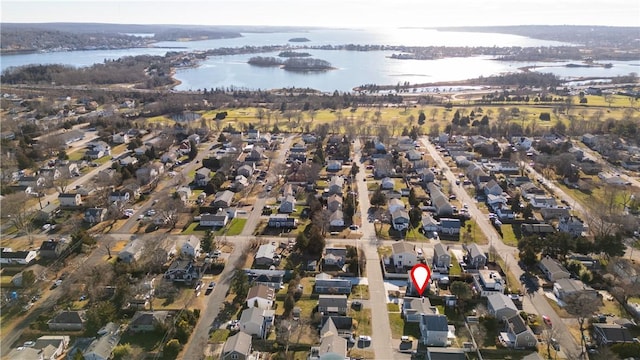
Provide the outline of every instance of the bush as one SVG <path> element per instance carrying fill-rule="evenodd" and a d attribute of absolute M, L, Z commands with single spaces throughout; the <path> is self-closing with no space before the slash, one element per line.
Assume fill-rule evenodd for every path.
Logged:
<path fill-rule="evenodd" d="M 163 358 L 166 359 L 176 359 L 178 355 L 182 348 L 182 346 L 178 340 L 177 339 L 173 339 L 168 342 L 165 345 L 163 349 Z"/>

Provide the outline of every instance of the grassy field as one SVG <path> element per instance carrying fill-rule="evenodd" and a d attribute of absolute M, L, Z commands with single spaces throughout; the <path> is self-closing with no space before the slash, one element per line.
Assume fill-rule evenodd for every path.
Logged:
<path fill-rule="evenodd" d="M 362 309 L 358 311 L 350 309 L 348 315 L 352 317 L 354 321 L 354 331 L 359 335 L 372 335 L 371 318 L 371 309 Z"/>
<path fill-rule="evenodd" d="M 216 330 L 212 332 L 209 338 L 209 342 L 212 343 L 223 343 L 226 341 L 230 334 L 230 330 L 228 329 L 216 329 Z"/>
<path fill-rule="evenodd" d="M 397 313 L 388 313 L 392 334 L 392 338 L 396 339 L 400 339 L 404 335 L 410 336 L 417 339 L 421 336 L 418 323 L 407 323 L 402 319 L 401 315 L 398 311 Z"/>
<path fill-rule="evenodd" d="M 369 289 L 367 285 L 355 285 L 357 286 L 353 286 L 351 295 L 349 296 L 353 299 L 361 299 L 368 300 L 370 297 L 369 293 Z"/>
<path fill-rule="evenodd" d="M 501 227 L 501 230 L 503 235 L 502 240 L 506 245 L 516 247 L 518 244 L 518 240 L 513 230 L 513 228 L 510 224 L 506 224 Z"/>
<path fill-rule="evenodd" d="M 452 255 L 451 253 L 451 262 L 453 266 L 450 269 L 450 275 L 453 276 L 458 276 L 462 274 L 462 270 L 458 260 L 453 253 Z"/>
<path fill-rule="evenodd" d="M 244 218 L 234 218 L 227 226 L 228 229 L 226 233 L 228 236 L 232 236 L 239 235 L 242 231 L 248 219 Z"/>

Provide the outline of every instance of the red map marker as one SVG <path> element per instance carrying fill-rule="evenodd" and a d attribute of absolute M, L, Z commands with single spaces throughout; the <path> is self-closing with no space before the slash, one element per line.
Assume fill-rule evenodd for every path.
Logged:
<path fill-rule="evenodd" d="M 420 263 L 417 264 L 411 269 L 410 274 L 412 281 L 415 287 L 420 295 L 421 296 L 426 289 L 431 277 L 431 270 L 428 265 Z"/>

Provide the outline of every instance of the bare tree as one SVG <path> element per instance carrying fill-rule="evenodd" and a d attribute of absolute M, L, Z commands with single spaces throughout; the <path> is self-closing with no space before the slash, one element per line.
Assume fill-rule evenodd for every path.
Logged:
<path fill-rule="evenodd" d="M 174 197 L 167 197 L 157 206 L 158 212 L 158 218 L 161 219 L 164 224 L 168 225 L 172 230 L 176 225 L 179 219 L 179 213 L 185 210 L 185 206 L 181 199 Z"/>
<path fill-rule="evenodd" d="M 570 314 L 576 317 L 578 321 L 581 334 L 581 352 L 583 352 L 586 344 L 584 333 L 585 329 L 584 325 L 586 320 L 592 316 L 602 305 L 600 298 L 579 292 L 577 295 L 569 296 L 566 302 L 565 310 Z"/>
<path fill-rule="evenodd" d="M 3 218 L 8 218 L 11 224 L 18 230 L 30 235 L 33 230 L 33 220 L 35 219 L 36 213 L 27 204 L 30 197 L 24 192 L 17 192 L 5 196 L 2 200 L 0 210 Z"/>
<path fill-rule="evenodd" d="M 313 223 L 316 224 L 321 231 L 322 236 L 325 236 L 330 226 L 330 222 L 331 214 L 328 209 L 324 209 L 320 211 L 317 211 L 314 215 L 313 219 Z"/>

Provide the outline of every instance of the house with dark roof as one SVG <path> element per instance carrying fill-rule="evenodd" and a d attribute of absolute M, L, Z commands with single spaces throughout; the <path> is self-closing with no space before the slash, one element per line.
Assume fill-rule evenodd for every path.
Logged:
<path fill-rule="evenodd" d="M 48 324 L 49 330 L 60 331 L 79 331 L 83 330 L 86 320 L 85 311 L 62 311 L 49 321 Z"/>
<path fill-rule="evenodd" d="M 438 186 L 434 183 L 430 183 L 426 185 L 428 190 L 431 198 L 432 206 L 434 206 L 436 210 L 436 214 L 439 216 L 449 216 L 453 214 L 453 209 L 448 199 L 442 192 Z"/>
<path fill-rule="evenodd" d="M 471 243 L 467 248 L 467 253 L 465 258 L 468 268 L 479 269 L 483 268 L 486 264 L 487 258 L 485 254 L 476 243 Z"/>
<path fill-rule="evenodd" d="M 324 315 L 321 320 L 321 335 L 323 330 L 327 331 L 327 324 L 330 320 L 335 325 L 330 330 L 337 330 L 339 336 L 348 339 L 352 337 L 353 318 L 346 316 L 340 316 L 332 315 L 330 316 Z"/>
<path fill-rule="evenodd" d="M 221 360 L 247 360 L 250 356 L 252 352 L 252 336 L 241 331 L 234 335 L 229 337 L 225 343 L 222 352 L 221 356 Z"/>
<path fill-rule="evenodd" d="M 320 294 L 351 294 L 352 284 L 350 280 L 344 279 L 335 278 L 327 273 L 321 273 L 315 276 L 314 292 Z"/>
<path fill-rule="evenodd" d="M 594 339 L 601 345 L 609 345 L 621 343 L 631 343 L 636 341 L 628 329 L 621 325 L 613 324 L 593 323 L 593 330 L 592 334 Z"/>
<path fill-rule="evenodd" d="M 444 347 L 447 345 L 448 331 L 448 321 L 446 315 L 434 314 L 422 314 L 419 327 L 421 335 L 420 341 L 423 345 L 432 346 Z"/>
<path fill-rule="evenodd" d="M 429 299 L 424 297 L 420 298 L 409 297 L 405 297 L 402 304 L 401 315 L 405 322 L 409 322 L 418 323 L 420 322 L 423 314 L 437 314 L 439 313 L 437 308 L 431 305 Z"/>
<path fill-rule="evenodd" d="M 570 278 L 570 272 L 556 260 L 551 258 L 547 256 L 547 257 L 542 258 L 538 264 L 538 266 L 545 275 L 549 281 L 555 282 L 559 279 L 564 278 Z"/>
<path fill-rule="evenodd" d="M 506 324 L 506 331 L 500 333 L 500 340 L 505 346 L 516 349 L 534 348 L 537 344 L 537 339 L 532 331 L 519 314 L 517 314 L 507 319 Z"/>
<path fill-rule="evenodd" d="M 189 283 L 200 278 L 200 269 L 196 265 L 191 259 L 186 259 L 176 258 L 172 263 L 169 268 L 164 274 L 164 278 L 176 282 L 182 282 Z"/>
<path fill-rule="evenodd" d="M 467 360 L 465 349 L 459 348 L 444 348 L 428 347 L 425 360 Z"/>
<path fill-rule="evenodd" d="M 210 168 L 202 167 L 195 172 L 194 177 L 194 183 L 198 186 L 206 186 L 209 181 L 210 181 L 211 177 L 211 172 Z"/>
<path fill-rule="evenodd" d="M 434 247 L 434 255 L 432 261 L 432 266 L 435 271 L 449 273 L 449 268 L 451 261 L 451 256 L 448 250 L 443 244 L 439 242 Z"/>
<path fill-rule="evenodd" d="M 459 235 L 461 227 L 461 223 L 460 219 L 454 218 L 440 218 L 440 234 L 447 236 L 455 236 Z"/>
<path fill-rule="evenodd" d="M 545 236 L 549 234 L 552 234 L 556 232 L 555 228 L 552 225 L 544 223 L 533 223 L 529 224 L 521 224 L 521 231 L 523 235 L 536 235 Z"/>
<path fill-rule="evenodd" d="M 431 216 L 431 214 L 424 214 L 422 217 L 422 221 L 421 221 L 423 232 L 424 230 L 425 234 L 430 234 L 438 231 L 440 227 L 440 223 Z"/>
<path fill-rule="evenodd" d="M 207 213 L 200 216 L 200 226 L 207 227 L 222 227 L 226 225 L 229 219 L 229 214 L 225 211 L 219 211 L 218 213 L 214 214 Z"/>
<path fill-rule="evenodd" d="M 286 271 L 282 270 L 272 270 L 250 269 L 245 269 L 249 277 L 250 281 L 253 285 L 257 285 L 262 284 L 267 286 L 277 291 L 283 287 L 283 281 Z"/>
<path fill-rule="evenodd" d="M 58 240 L 50 239 L 42 242 L 42 245 L 40 245 L 40 257 L 46 259 L 57 259 L 63 252 L 69 248 L 69 242 L 62 239 Z"/>
<path fill-rule="evenodd" d="M 337 295 L 321 294 L 323 295 L 319 295 L 318 306 L 318 311 L 324 315 L 346 315 L 348 310 L 347 301 L 347 296 L 343 294 Z"/>
<path fill-rule="evenodd" d="M 332 194 L 327 200 L 327 207 L 329 211 L 334 212 L 338 210 L 342 210 L 343 204 L 343 200 L 342 196 L 337 194 Z"/>
<path fill-rule="evenodd" d="M 280 214 L 281 213 L 287 213 L 289 214 L 295 212 L 296 200 L 295 196 L 291 195 L 286 195 L 282 200 L 278 210 Z"/>
<path fill-rule="evenodd" d="M 107 213 L 107 209 L 103 208 L 90 208 L 85 211 L 84 216 L 84 221 L 89 223 L 92 224 L 96 224 L 101 222 L 105 220 Z"/>
<path fill-rule="evenodd" d="M 169 315 L 169 311 L 137 311 L 131 320 L 128 325 L 128 331 L 135 332 L 149 332 L 161 329 L 167 324 L 167 319 Z"/>

